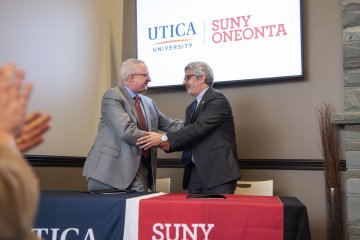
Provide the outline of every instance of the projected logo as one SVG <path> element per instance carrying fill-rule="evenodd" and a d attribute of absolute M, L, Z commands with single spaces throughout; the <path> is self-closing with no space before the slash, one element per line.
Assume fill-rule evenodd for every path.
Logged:
<path fill-rule="evenodd" d="M 284 23 L 269 24 L 256 26 L 252 26 L 252 15 L 248 15 L 246 16 L 241 16 L 217 19 L 211 21 L 211 29 L 212 33 L 211 37 L 211 41 L 216 44 L 230 42 L 234 42 L 244 40 L 253 40 L 253 39 L 278 37 L 288 35 Z"/>
<path fill-rule="evenodd" d="M 203 39 L 202 43 L 197 46 L 211 44 L 220 44 L 250 40 L 263 39 L 286 36 L 288 34 L 284 23 L 262 23 L 257 22 L 252 15 L 245 15 L 243 16 L 229 17 L 218 19 L 212 19 L 204 20 L 201 28 L 199 27 L 193 22 L 156 26 L 147 28 L 147 36 L 152 45 L 152 53 L 160 52 L 173 51 L 186 49 L 190 49 L 194 47 L 194 41 L 199 38 Z"/>
<path fill-rule="evenodd" d="M 148 28 L 148 39 L 153 42 L 153 47 L 152 52 L 158 52 L 171 51 L 192 48 L 193 44 L 192 42 L 193 38 L 197 33 L 196 29 L 193 23 L 189 22 L 190 23 L 181 23 L 169 25 L 157 26 Z"/>

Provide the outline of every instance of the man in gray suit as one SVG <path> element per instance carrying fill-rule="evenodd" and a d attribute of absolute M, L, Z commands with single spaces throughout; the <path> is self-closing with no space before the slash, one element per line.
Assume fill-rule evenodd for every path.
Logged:
<path fill-rule="evenodd" d="M 157 148 L 151 149 L 150 152 L 142 151 L 136 144 L 138 138 L 144 135 L 146 131 L 156 132 L 160 130 L 167 132 L 177 130 L 183 126 L 183 120 L 174 120 L 161 113 L 155 103 L 152 99 L 141 94 L 147 90 L 147 86 L 150 80 L 148 68 L 144 61 L 136 59 L 129 59 L 122 64 L 121 73 L 122 80 L 120 85 L 106 91 L 103 97 L 101 105 L 101 117 L 95 142 L 85 162 L 83 174 L 88 180 L 88 191 L 102 190 L 123 189 L 142 191 L 147 191 L 149 187 L 152 191 L 156 191 L 155 185 L 157 161 Z"/>
<path fill-rule="evenodd" d="M 186 110 L 186 119 L 184 128 L 167 134 L 149 133 L 146 136 L 139 138 L 138 144 L 143 150 L 153 146 L 158 146 L 167 151 L 176 151 L 183 150 L 182 163 L 184 165 L 183 188 L 188 189 L 189 193 L 220 194 L 234 193 L 236 186 L 236 182 L 240 177 L 240 173 L 237 162 L 238 161 L 234 121 L 232 111 L 230 104 L 224 95 L 217 90 L 213 89 L 214 76 L 211 68 L 205 62 L 191 62 L 185 68 L 185 75 L 183 83 L 186 88 L 187 92 L 195 98 L 194 102 L 189 105 Z"/>

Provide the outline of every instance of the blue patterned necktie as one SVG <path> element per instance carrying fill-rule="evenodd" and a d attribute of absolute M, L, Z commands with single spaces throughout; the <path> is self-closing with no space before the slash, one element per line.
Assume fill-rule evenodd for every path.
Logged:
<path fill-rule="evenodd" d="M 192 158 L 192 152 L 190 146 L 186 146 L 184 150 L 181 159 L 182 165 L 185 166 L 191 162 Z M 186 119 L 184 126 L 186 126 L 192 123 L 193 121 L 194 116 L 197 106 L 197 100 L 195 99 L 190 106 L 189 115 Z"/>

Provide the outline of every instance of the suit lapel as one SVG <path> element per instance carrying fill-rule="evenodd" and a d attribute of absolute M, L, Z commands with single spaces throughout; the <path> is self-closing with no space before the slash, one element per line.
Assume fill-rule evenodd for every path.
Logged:
<path fill-rule="evenodd" d="M 210 88 L 206 91 L 197 107 L 193 115 L 192 120 L 195 121 L 197 119 L 198 115 L 200 109 L 203 109 L 204 106 L 207 101 L 207 100 L 211 94 L 212 90 L 213 91 L 212 87 L 208 87 Z M 190 123 L 190 118 L 189 121 Z"/>
<path fill-rule="evenodd" d="M 136 107 L 133 100 L 126 89 L 123 85 L 120 85 L 119 88 L 122 94 L 129 104 L 131 108 L 132 114 L 139 127 L 139 123 L 137 114 Z M 151 113 L 149 100 L 146 96 L 142 95 L 141 98 L 141 100 L 145 116 L 146 123 L 149 131 L 152 129 L 151 123 L 150 118 L 151 120 Z"/>
<path fill-rule="evenodd" d="M 191 101 L 190 105 L 187 106 L 186 111 L 186 115 L 185 124 L 184 124 L 185 126 L 189 125 L 191 121 L 192 115 L 196 114 L 195 113 L 193 114 L 191 113 L 192 107 L 192 103 Z"/>
<path fill-rule="evenodd" d="M 131 112 L 129 112 L 130 117 L 135 121 L 133 122 L 138 122 L 138 118 L 137 114 L 136 107 L 133 100 L 124 86 L 121 84 L 118 89 L 120 90 L 120 97 L 121 97 L 125 98 L 129 105 L 131 109 Z"/>

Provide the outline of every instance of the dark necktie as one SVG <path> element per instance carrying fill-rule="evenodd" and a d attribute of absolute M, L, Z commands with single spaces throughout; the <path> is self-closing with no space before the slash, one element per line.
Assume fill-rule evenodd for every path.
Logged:
<path fill-rule="evenodd" d="M 185 166 L 191 162 L 192 158 L 192 152 L 190 146 L 186 146 L 183 152 L 181 159 L 182 165 Z M 195 99 L 190 106 L 189 115 L 186 119 L 184 126 L 186 126 L 192 123 L 193 123 L 195 111 L 196 111 L 197 104 L 197 100 Z"/>
<path fill-rule="evenodd" d="M 142 109 L 140 105 L 140 99 L 138 95 L 136 95 L 135 98 L 135 104 L 138 117 L 138 118 L 140 129 L 144 131 L 148 131 L 147 125 L 146 122 Z M 146 150 L 142 150 L 142 155 L 146 158 L 148 157 L 150 153 L 150 149 Z"/>

